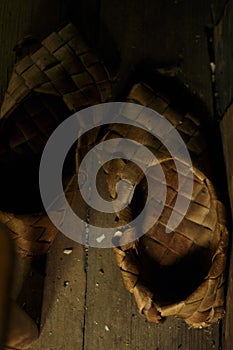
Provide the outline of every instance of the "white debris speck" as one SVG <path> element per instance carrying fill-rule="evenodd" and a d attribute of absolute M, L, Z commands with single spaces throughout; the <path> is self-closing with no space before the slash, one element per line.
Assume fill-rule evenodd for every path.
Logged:
<path fill-rule="evenodd" d="M 100 243 L 105 239 L 105 235 L 103 233 L 100 237 L 96 238 L 96 240 L 99 244 Z"/>
<path fill-rule="evenodd" d="M 67 248 L 66 249 L 65 248 L 63 252 L 65 255 L 69 255 L 73 252 L 73 248 Z"/>
<path fill-rule="evenodd" d="M 96 321 L 94 321 L 95 325 L 98 325 L 98 322 Z"/>
<path fill-rule="evenodd" d="M 96 287 L 100 286 L 99 285 L 98 281 L 97 283 L 96 281 Z"/>
<path fill-rule="evenodd" d="M 105 326 L 105 331 L 109 332 L 110 330 L 108 326 L 106 324 Z"/>
<path fill-rule="evenodd" d="M 214 62 L 210 62 L 210 66 L 212 74 L 216 73 L 215 72 L 215 70 L 216 66 Z"/>

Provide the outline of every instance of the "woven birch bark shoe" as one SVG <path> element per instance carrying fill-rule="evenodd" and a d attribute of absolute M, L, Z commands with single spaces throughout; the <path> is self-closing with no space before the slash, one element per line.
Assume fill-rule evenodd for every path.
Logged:
<path fill-rule="evenodd" d="M 21 160 L 27 163 L 27 173 L 31 172 L 30 166 L 33 162 L 37 164 L 44 147 L 50 135 L 60 123 L 74 112 L 86 107 L 107 101 L 111 96 L 111 80 L 107 69 L 97 56 L 88 46 L 71 23 L 53 33 L 43 40 L 39 49 L 32 54 L 25 57 L 15 65 L 0 111 L 0 160 L 3 164 L 6 174 L 3 181 L 7 181 L 7 177 L 13 173 L 13 178 L 6 192 L 6 201 L 10 197 L 9 192 L 14 185 L 13 191 L 16 202 L 18 197 L 23 197 L 24 202 L 34 200 L 36 196 L 30 196 L 29 181 L 25 180 L 26 176 L 21 175 L 22 183 L 18 180 L 20 171 Z M 10 230 L 18 251 L 24 256 L 42 254 L 47 252 L 56 235 L 57 230 L 44 213 L 16 215 L 7 208 L 6 212 L 0 212 L 0 219 Z M 37 186 L 38 176 L 36 176 L 33 184 L 33 189 Z M 32 213 L 33 203 L 28 203 L 28 207 Z M 27 209 L 19 211 L 27 214 Z M 22 195 L 21 186 L 26 194 Z M 14 163 L 17 168 L 12 170 Z M 18 181 L 17 187 L 13 184 Z M 8 171 L 8 162 L 10 162 L 10 166 Z M 66 190 L 71 193 L 70 189 Z"/>
<path fill-rule="evenodd" d="M 139 311 L 149 321 L 157 323 L 162 321 L 168 316 L 172 315 L 181 317 L 191 327 L 200 328 L 208 326 L 218 321 L 224 314 L 224 298 L 225 270 L 228 239 L 228 233 L 225 210 L 213 181 L 213 173 L 209 158 L 208 150 L 200 121 L 187 110 L 182 112 L 178 111 L 165 96 L 160 93 L 156 93 L 146 84 L 141 83 L 134 85 L 128 96 L 127 102 L 135 103 L 148 107 L 158 112 L 172 124 L 182 137 L 191 156 L 193 168 L 193 189 L 190 204 L 187 212 L 178 226 L 170 233 L 166 232 L 167 223 L 172 212 L 178 191 L 186 201 L 186 190 L 190 178 L 185 174 L 180 178 L 182 183 L 178 183 L 177 172 L 172 155 L 168 151 L 165 146 L 149 133 L 141 128 L 147 121 L 143 119 L 143 115 L 134 118 L 138 121 L 138 127 L 116 124 L 112 124 L 100 132 L 96 139 L 92 139 L 89 145 L 79 143 L 77 153 L 77 172 L 83 155 L 96 143 L 116 138 L 129 138 L 149 148 L 157 159 L 165 174 L 167 191 L 164 207 L 158 219 L 146 233 L 141 236 L 129 224 L 141 211 L 146 201 L 148 188 L 146 176 L 132 161 L 126 161 L 122 149 L 120 158 L 110 161 L 103 165 L 102 177 L 101 181 L 107 184 L 105 198 L 113 200 L 117 197 L 117 183 L 121 180 L 127 181 L 135 188 L 133 197 L 129 205 L 121 211 L 115 213 L 115 226 L 125 227 L 121 233 L 116 235 L 114 253 L 126 287 L 134 295 Z M 155 176 L 152 180 L 153 185 L 152 189 L 154 201 L 159 195 L 159 183 Z M 153 220 L 155 212 L 146 211 L 143 225 L 148 221 Z M 126 243 L 125 238 L 129 233 L 132 237 L 132 243 Z M 145 164 L 151 160 L 142 159 Z M 140 234 L 142 227 L 136 227 Z M 133 237 L 141 237 L 134 240 Z"/>
<path fill-rule="evenodd" d="M 0 212 L 0 222 L 4 224 L 8 229 L 8 233 L 14 244 L 14 248 L 19 255 L 23 257 L 27 257 L 46 254 L 51 246 L 58 232 L 58 230 L 52 223 L 48 217 L 43 211 L 42 213 L 30 214 L 18 215 L 1 211 Z M 65 190 L 65 194 L 68 201 L 70 203 L 75 195 L 76 181 L 76 176 L 73 176 L 70 181 L 67 185 Z M 61 209 L 60 214 L 63 215 L 66 208 Z"/>
<path fill-rule="evenodd" d="M 107 101 L 111 96 L 111 81 L 109 73 L 104 65 L 93 51 L 89 48 L 76 29 L 71 23 L 58 31 L 54 32 L 41 42 L 41 47 L 35 52 L 29 56 L 25 57 L 15 65 L 1 108 L 0 115 L 0 123 L 3 134 L 3 139 L 8 148 L 17 154 L 23 155 L 27 154 L 31 155 L 40 154 L 43 149 L 45 144 L 53 130 L 66 118 L 72 113 L 89 106 Z M 2 151 L 4 154 L 4 146 Z"/>

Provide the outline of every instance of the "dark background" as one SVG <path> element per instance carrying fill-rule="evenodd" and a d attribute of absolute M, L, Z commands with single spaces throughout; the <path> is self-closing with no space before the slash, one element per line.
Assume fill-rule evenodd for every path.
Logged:
<path fill-rule="evenodd" d="M 201 119 L 215 121 L 218 129 L 220 119 L 227 168 L 230 192 L 232 199 L 232 138 L 233 114 L 229 108 L 233 95 L 233 52 L 232 45 L 233 35 L 232 24 L 233 8 L 232 1 L 196 0 L 125 0 L 86 0 L 81 1 L 47 0 L 1 0 L 0 8 L 0 103 L 3 98 L 13 65 L 21 57 L 32 50 L 36 40 L 40 40 L 54 30 L 71 20 L 77 27 L 91 46 L 95 48 L 113 74 L 114 80 L 114 99 L 121 100 L 133 81 L 142 78 L 144 73 L 153 77 L 154 69 L 172 78 L 179 79 L 194 97 L 200 107 Z M 157 326 L 146 322 L 138 315 L 133 298 L 124 290 L 119 272 L 115 266 L 111 250 L 102 250 L 90 249 L 86 252 L 78 245 L 59 234 L 48 257 L 46 271 L 37 267 L 44 264 L 42 260 L 34 264 L 19 299 L 24 306 L 41 325 L 42 334 L 39 340 L 31 349 L 56 350 L 126 349 L 171 350 L 178 349 L 193 350 L 216 349 L 231 349 L 232 307 L 232 273 L 230 268 L 228 300 L 226 321 L 204 330 L 191 330 L 180 320 L 171 318 L 163 325 Z M 16 286 L 13 291 L 14 297 L 18 297 L 26 264 L 19 259 L 18 266 L 19 271 Z M 224 179 L 225 169 L 216 163 L 216 174 Z M 62 251 L 71 245 L 73 249 L 71 256 L 65 256 Z M 214 135 L 216 149 L 221 149 L 220 139 Z M 42 287 L 45 281 L 43 306 L 41 311 Z M 211 71 L 210 62 L 217 66 L 215 72 Z M 28 35 L 25 46 L 20 41 Z M 64 281 L 70 281 L 67 288 Z M 14 194 L 10 195 L 14 202 Z"/>

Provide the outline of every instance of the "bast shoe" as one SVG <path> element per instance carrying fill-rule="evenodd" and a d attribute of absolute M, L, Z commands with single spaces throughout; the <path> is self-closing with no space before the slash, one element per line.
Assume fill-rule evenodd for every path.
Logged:
<path fill-rule="evenodd" d="M 22 256 L 43 254 L 47 252 L 58 231 L 52 224 L 44 212 L 40 212 L 41 205 L 38 188 L 38 166 L 41 154 L 50 135 L 61 122 L 75 112 L 87 107 L 108 101 L 111 97 L 112 85 L 110 75 L 104 64 L 93 51 L 87 45 L 74 26 L 70 23 L 59 30 L 54 32 L 42 41 L 39 49 L 30 55 L 26 56 L 15 65 L 0 111 L 0 134 L 1 138 L 0 153 L 0 163 L 2 163 L 1 182 L 3 187 L 1 191 L 4 199 L 3 209 L 0 213 L 0 219 L 10 230 L 18 251 Z M 71 176 L 69 169 L 66 176 L 69 182 Z M 71 195 L 71 190 L 67 189 L 67 190 Z M 32 206 L 36 207 L 34 212 Z"/>
<path fill-rule="evenodd" d="M 63 28 L 51 34 L 41 42 L 41 46 L 37 51 L 30 55 L 26 56 L 14 66 L 12 75 L 1 107 L 0 116 L 0 125 L 4 140 L 10 150 L 19 155 L 31 154 L 36 155 L 41 153 L 49 137 L 55 128 L 64 120 L 73 113 L 89 106 L 108 101 L 110 99 L 112 91 L 112 85 L 110 75 L 106 67 L 94 52 L 88 46 L 72 24 L 68 24 Z"/>
<path fill-rule="evenodd" d="M 155 91 L 145 83 L 139 83 L 134 85 L 129 94 L 127 100 L 131 105 L 122 109 L 120 113 L 128 119 L 128 125 L 112 124 L 102 130 L 97 138 L 88 145 L 79 142 L 77 152 L 77 171 L 86 151 L 98 143 L 116 139 L 130 139 L 138 143 L 138 164 L 147 166 L 149 172 L 145 175 L 133 158 L 128 159 L 127 154 L 122 148 L 118 157 L 103 164 L 100 182 L 105 183 L 105 197 L 113 202 L 117 197 L 117 185 L 120 180 L 133 188 L 133 195 L 128 201 L 128 192 L 123 193 L 122 203 L 127 204 L 120 212 L 116 210 L 112 223 L 117 231 L 113 241 L 116 262 L 120 269 L 125 286 L 134 296 L 140 313 L 149 321 L 157 323 L 162 322 L 168 316 L 179 316 L 191 327 L 198 328 L 206 327 L 216 322 L 224 316 L 225 271 L 228 241 L 227 215 L 214 178 L 214 173 L 209 156 L 210 152 L 200 120 L 187 108 L 177 109 L 167 96 Z M 172 146 L 169 150 L 163 141 L 173 136 L 169 132 L 175 129 L 180 136 L 192 160 L 192 178 L 186 170 L 178 176 L 177 164 L 186 164 L 187 160 L 181 151 L 175 162 Z M 185 212 L 176 212 L 182 217 L 178 225 L 167 233 L 166 229 L 173 210 L 178 210 L 175 206 L 178 193 L 181 203 L 189 203 Z M 149 180 L 151 184 L 149 196 L 155 204 L 155 209 L 146 208 L 141 225 L 135 228 L 131 226 L 131 221 L 139 215 L 147 201 Z M 163 204 L 160 199 L 161 179 L 158 175 L 159 167 L 163 171 L 166 182 L 166 195 Z M 152 117 L 156 118 L 156 131 L 164 137 L 157 139 L 150 128 L 150 121 Z M 143 145 L 148 148 L 156 160 L 140 156 Z M 130 112 L 133 108 L 134 114 L 132 118 L 137 124 L 130 125 Z M 145 106 L 158 113 L 150 113 L 149 121 Z M 170 121 L 165 129 L 162 120 Z M 138 115 L 132 104 L 137 105 Z M 189 194 L 190 182 L 192 186 Z M 144 227 L 150 227 L 146 231 Z"/>

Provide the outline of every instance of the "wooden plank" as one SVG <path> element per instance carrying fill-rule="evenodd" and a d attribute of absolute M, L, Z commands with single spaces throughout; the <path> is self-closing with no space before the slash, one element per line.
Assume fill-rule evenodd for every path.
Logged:
<path fill-rule="evenodd" d="M 209 12 L 210 1 L 199 1 L 194 1 L 184 2 L 180 1 L 146 2 L 146 8 L 145 23 L 147 23 L 145 34 L 146 42 L 145 47 L 147 55 L 155 62 L 159 65 L 177 66 L 177 77 L 187 86 L 189 90 L 204 102 L 210 113 L 212 113 L 212 104 L 211 83 L 209 65 L 209 58 L 205 28 L 210 21 Z"/>
<path fill-rule="evenodd" d="M 34 343 L 30 349 L 37 350 L 46 349 L 44 350 L 78 349 L 82 349 L 83 339 L 84 315 L 84 311 L 86 284 L 86 277 L 84 269 L 85 257 L 83 246 L 70 240 L 61 234 L 59 234 L 56 239 L 47 258 L 47 267 L 44 291 L 44 299 L 41 324 L 41 333 L 39 339 Z M 64 254 L 64 250 L 71 247 L 73 252 L 69 255 Z"/>
<path fill-rule="evenodd" d="M 231 104 L 231 106 L 227 109 L 223 119 L 222 120 L 220 125 L 221 127 L 221 131 L 223 143 L 223 148 L 224 152 L 225 160 L 227 175 L 228 182 L 229 196 L 231 203 L 232 213 L 233 211 L 233 160 L 232 156 L 233 142 L 232 136 L 233 120 L 233 104 Z"/>
<path fill-rule="evenodd" d="M 211 22 L 210 13 L 210 0 L 201 1 L 201 0 L 188 2 L 167 0 L 163 1 L 137 0 L 133 2 L 129 0 L 122 3 L 113 0 L 111 3 L 106 0 L 101 1 L 99 50 L 102 56 L 107 63 L 114 68 L 119 70 L 117 75 L 116 94 L 122 92 L 131 75 L 140 63 L 153 68 L 166 68 L 171 74 L 176 76 L 198 97 L 204 102 L 210 114 L 213 114 L 211 75 L 209 61 L 208 45 L 205 28 Z M 121 64 L 117 68 L 117 63 Z"/>
<path fill-rule="evenodd" d="M 233 128 L 233 103 L 227 110 L 221 122 L 221 130 L 223 142 L 224 153 L 227 173 L 228 182 L 229 196 L 231 204 L 232 214 L 233 212 L 233 158 L 232 154 L 233 144 L 232 132 Z M 229 258 L 228 288 L 227 293 L 226 308 L 225 333 L 225 349 L 230 350 L 233 338 L 232 334 L 233 320 L 233 258 L 232 253 L 233 245 L 231 241 L 231 250 Z"/>
<path fill-rule="evenodd" d="M 224 13 L 224 10 L 226 5 L 229 0 L 225 0 L 221 1 L 217 0 L 213 0 L 211 5 L 213 20 L 214 24 L 216 25 L 222 17 Z"/>
<path fill-rule="evenodd" d="M 132 1 L 128 0 L 121 2 L 114 0 L 110 2 L 101 0 L 100 17 L 100 29 L 98 47 L 100 53 L 107 65 L 111 68 L 113 72 L 117 74 L 116 87 L 116 94 L 120 92 L 124 87 L 133 71 L 144 55 L 144 26 L 145 26 L 143 17 L 144 11 L 144 1 Z"/>
<path fill-rule="evenodd" d="M 233 78 L 232 80 L 233 70 L 232 66 L 233 58 L 232 51 L 233 47 L 232 43 L 233 39 L 232 21 L 233 11 L 233 5 L 231 1 L 225 1 L 214 7 L 216 11 L 218 8 L 219 14 L 217 18 L 215 15 L 216 24 L 214 28 L 214 44 L 216 68 L 215 73 L 216 97 L 216 103 L 218 118 L 222 118 L 220 125 L 222 138 L 228 185 L 228 191 L 231 207 L 231 211 L 233 214 L 233 160 L 232 156 L 233 142 L 232 138 L 233 122 Z M 228 281 L 228 285 L 226 301 L 226 317 L 224 326 L 223 349 L 230 350 L 232 347 L 233 336 L 232 338 L 233 316 L 233 261 L 232 252 L 233 246 L 232 241 L 230 241 L 231 245 L 229 250 Z"/>
<path fill-rule="evenodd" d="M 66 17 L 70 19 L 77 27 L 84 36 L 90 46 L 96 49 L 97 45 L 98 32 L 99 22 L 99 16 L 100 0 L 91 0 L 81 1 L 67 0 L 69 1 L 64 1 L 65 5 Z"/>
<path fill-rule="evenodd" d="M 231 104 L 233 97 L 233 64 L 232 66 L 233 58 L 233 44 L 232 46 L 233 38 L 232 20 L 233 16 L 233 5 L 231 1 L 228 1 L 225 6 L 222 17 L 214 29 L 214 44 L 216 67 L 215 76 L 216 86 L 217 112 L 219 117 L 222 117 L 227 108 Z"/>
<path fill-rule="evenodd" d="M 196 329 L 192 330 L 181 320 L 172 317 L 167 319 L 163 324 L 157 325 L 147 322 L 143 317 L 139 315 L 133 296 L 125 290 L 122 281 L 120 272 L 115 263 L 112 250 L 110 249 L 89 249 L 87 283 L 87 293 L 84 350 L 96 349 L 127 350 L 142 350 L 146 348 L 149 350 L 157 349 L 162 350 L 172 349 L 199 350 L 219 349 L 218 324 L 205 330 Z"/>

